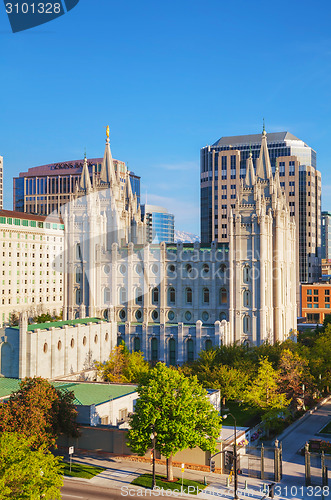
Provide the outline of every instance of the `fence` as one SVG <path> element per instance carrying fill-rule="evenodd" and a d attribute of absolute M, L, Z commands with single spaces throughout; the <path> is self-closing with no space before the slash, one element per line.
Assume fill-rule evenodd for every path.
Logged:
<path fill-rule="evenodd" d="M 243 475 L 260 479 L 278 482 L 282 479 L 282 446 L 266 447 L 262 445 L 257 447 L 251 446 L 246 446 L 245 451 L 240 453 L 240 468 Z"/>
<path fill-rule="evenodd" d="M 313 452 L 309 452 L 309 445 L 310 444 L 306 443 L 305 448 L 305 478 L 306 486 L 328 486 L 328 480 L 329 472 L 331 465 L 331 455 L 325 455 L 324 451 L 321 451 L 321 453 Z"/>

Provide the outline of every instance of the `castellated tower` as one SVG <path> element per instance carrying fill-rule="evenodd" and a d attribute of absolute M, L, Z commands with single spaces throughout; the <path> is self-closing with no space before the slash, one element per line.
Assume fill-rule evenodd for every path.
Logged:
<path fill-rule="evenodd" d="M 246 338 L 250 342 L 258 345 L 265 341 L 272 342 L 283 341 L 292 329 L 296 328 L 296 233 L 294 218 L 290 216 L 285 196 L 281 188 L 278 167 L 273 177 L 267 146 L 267 135 L 263 129 L 261 148 L 255 171 L 251 154 L 247 160 L 246 176 L 241 185 L 240 193 L 235 206 L 229 217 L 229 259 L 233 274 L 232 286 L 230 286 L 229 311 L 229 320 L 233 341 L 242 341 Z"/>
<path fill-rule="evenodd" d="M 98 304 L 104 303 L 101 293 L 101 271 L 111 260 L 111 250 L 114 243 L 122 246 L 130 243 L 142 245 L 145 241 L 145 225 L 141 218 L 141 212 L 136 195 L 132 191 L 129 172 L 126 172 L 125 181 L 121 180 L 119 170 L 115 172 L 109 141 L 109 127 L 107 127 L 107 138 L 100 179 L 90 178 L 86 157 L 79 185 L 77 184 L 72 201 L 63 207 L 62 215 L 65 226 L 65 288 L 64 319 L 73 319 L 82 315 L 92 317 L 100 315 Z"/>

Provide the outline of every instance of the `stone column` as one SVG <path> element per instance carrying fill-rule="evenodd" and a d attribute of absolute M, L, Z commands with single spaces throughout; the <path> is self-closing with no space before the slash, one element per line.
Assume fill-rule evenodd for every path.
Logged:
<path fill-rule="evenodd" d="M 182 322 L 179 322 L 178 324 L 177 343 L 177 362 L 179 365 L 183 364 L 184 360 L 184 342 L 183 333 L 184 326 Z"/>
<path fill-rule="evenodd" d="M 203 349 L 202 344 L 202 321 L 200 320 L 199 319 L 196 323 L 196 336 L 195 355 L 195 359 L 197 359 L 201 350 Z"/>

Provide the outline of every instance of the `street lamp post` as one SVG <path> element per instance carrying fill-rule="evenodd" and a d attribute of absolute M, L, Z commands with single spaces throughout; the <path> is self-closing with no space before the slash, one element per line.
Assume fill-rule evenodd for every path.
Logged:
<path fill-rule="evenodd" d="M 237 465 L 237 434 L 236 419 L 233 415 L 233 414 L 229 412 L 228 414 L 223 415 L 223 418 L 227 418 L 229 415 L 233 418 L 234 422 L 234 443 L 233 447 L 234 451 L 234 500 L 238 500 L 239 498 L 237 492 L 238 486 Z"/>
<path fill-rule="evenodd" d="M 153 472 L 152 485 L 152 489 L 154 489 L 156 481 L 155 480 L 155 439 L 157 434 L 154 430 L 150 435 L 151 441 L 152 439 L 153 451 Z"/>

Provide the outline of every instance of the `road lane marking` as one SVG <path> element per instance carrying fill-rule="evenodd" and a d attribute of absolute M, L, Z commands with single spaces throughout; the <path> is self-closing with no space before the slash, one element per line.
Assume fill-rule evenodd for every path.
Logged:
<path fill-rule="evenodd" d="M 83 499 L 85 498 L 81 496 L 73 495 L 64 493 L 60 495 L 62 496 L 62 498 L 66 497 L 75 498 Z"/>

